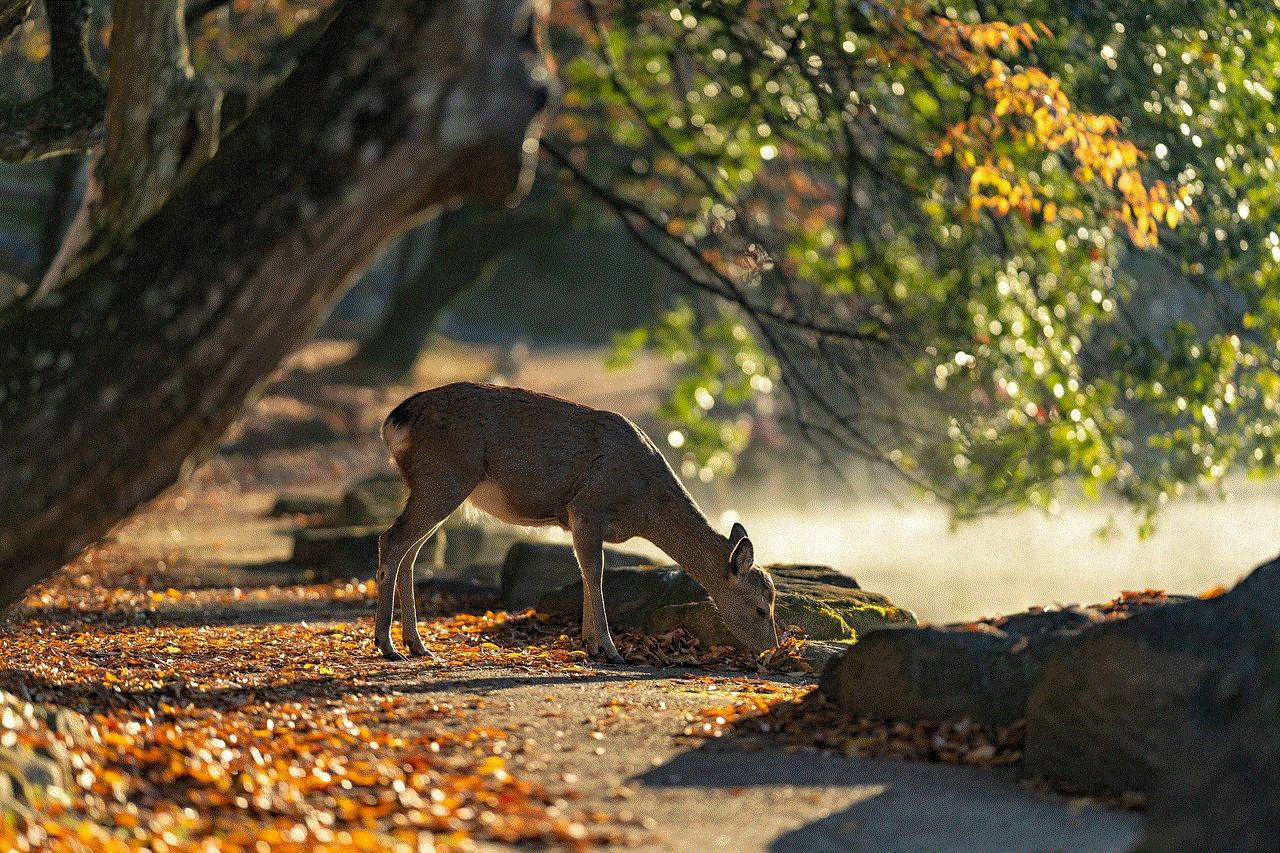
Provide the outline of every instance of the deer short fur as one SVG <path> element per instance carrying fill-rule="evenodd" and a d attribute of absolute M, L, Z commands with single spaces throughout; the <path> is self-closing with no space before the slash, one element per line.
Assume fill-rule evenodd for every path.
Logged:
<path fill-rule="evenodd" d="M 379 540 L 378 595 L 375 635 L 377 647 L 387 659 L 403 660 L 390 639 L 394 595 L 400 598 L 403 643 L 411 655 L 427 654 L 415 624 L 413 565 L 420 547 L 464 500 L 502 521 L 525 526 L 557 525 L 569 531 L 584 583 L 583 638 L 591 654 L 622 662 L 608 628 L 602 591 L 603 545 L 642 536 L 664 551 L 707 590 L 732 633 L 749 648 L 760 652 L 777 646 L 773 579 L 754 562 L 753 546 L 741 524 L 735 524 L 728 538 L 715 531 L 648 436 L 624 416 L 526 390 L 473 383 L 456 383 L 411 395 L 387 415 L 381 433 L 410 490 L 404 511 Z"/>

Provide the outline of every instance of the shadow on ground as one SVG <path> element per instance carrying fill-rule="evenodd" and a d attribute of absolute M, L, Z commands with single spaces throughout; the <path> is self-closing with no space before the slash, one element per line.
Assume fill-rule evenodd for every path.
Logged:
<path fill-rule="evenodd" d="M 724 802 L 725 792 L 773 787 L 782 799 L 818 797 L 839 789 L 847 805 L 807 824 L 782 829 L 766 848 L 781 853 L 920 851 L 964 851 L 970 853 L 1037 853 L 1052 851 L 1124 851 L 1140 827 L 1139 815 L 1105 810 L 1024 789 L 1013 773 L 929 763 L 850 758 L 802 751 L 761 750 L 748 754 L 713 743 L 684 752 L 665 763 L 638 775 L 631 781 L 660 789 L 705 789 L 699 797 Z"/>

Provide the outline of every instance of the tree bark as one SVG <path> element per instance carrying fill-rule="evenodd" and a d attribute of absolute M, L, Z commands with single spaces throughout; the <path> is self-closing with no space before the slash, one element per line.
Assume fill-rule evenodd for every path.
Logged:
<path fill-rule="evenodd" d="M 402 377 L 409 374 L 441 311 L 462 294 L 485 283 L 496 271 L 507 256 L 522 243 L 543 238 L 565 227 L 564 223 L 538 211 L 463 208 L 442 214 L 434 245 L 424 266 L 410 281 L 399 282 L 378 331 L 361 345 L 351 363 L 362 368 L 372 368 L 386 375 Z"/>
<path fill-rule="evenodd" d="M 515 0 L 357 0 L 347 3 L 285 81 L 221 143 L 220 150 L 147 221 L 94 265 L 0 327 L 0 460 L 5 517 L 0 528 L 0 606 L 9 604 L 176 480 L 185 466 L 209 450 L 255 388 L 288 352 L 307 338 L 330 305 L 387 240 L 460 195 L 502 200 L 523 187 L 524 163 L 537 149 L 527 138 L 547 101 L 546 80 L 524 6 Z"/>
<path fill-rule="evenodd" d="M 26 104 L 0 101 L 0 160 L 20 161 L 84 150 L 97 143 L 102 136 L 105 89 L 90 68 L 86 48 L 89 0 L 45 0 L 49 28 L 52 78 L 50 90 Z M 25 18 L 31 6 L 30 0 L 0 0 L 0 41 L 8 36 Z"/>
<path fill-rule="evenodd" d="M 101 155 L 93 168 L 79 214 L 55 258 L 44 272 L 38 291 L 41 295 L 84 270 L 159 208 L 182 177 L 206 161 L 217 149 L 219 92 L 195 74 L 190 64 L 185 27 L 182 22 L 185 0 L 114 0 L 112 11 L 113 32 L 109 54 L 109 75 L 112 83 L 105 107 L 105 135 Z M 63 58 L 61 65 L 71 67 L 75 63 Z M 55 76 L 60 65 L 54 53 Z M 64 45 L 62 53 L 74 52 Z"/>

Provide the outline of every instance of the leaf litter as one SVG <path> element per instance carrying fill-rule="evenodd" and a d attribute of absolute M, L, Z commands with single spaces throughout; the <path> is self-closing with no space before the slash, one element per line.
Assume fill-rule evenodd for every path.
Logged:
<path fill-rule="evenodd" d="M 639 843 L 646 835 L 632 813 L 610 814 L 581 805 L 579 793 L 520 773 L 523 737 L 481 724 L 476 703 L 424 703 L 397 690 L 406 669 L 375 656 L 369 611 L 373 585 L 356 581 L 259 588 L 145 588 L 149 573 L 115 542 L 89 550 L 77 563 L 34 591 L 0 622 L 0 688 L 31 703 L 69 708 L 85 716 L 87 732 L 74 739 L 7 714 L 0 722 L 0 743 L 20 737 L 48 749 L 58 742 L 74 762 L 74 783 L 0 823 L 0 849 L 20 851 L 310 851 L 467 849 L 475 839 L 579 848 Z M 432 656 L 413 665 L 435 670 L 499 665 L 590 679 L 601 671 L 582 648 L 576 621 L 467 608 L 475 603 L 438 595 L 424 599 L 420 628 Z M 682 627 L 658 637 L 618 631 L 617 647 L 632 663 L 745 671 L 804 671 L 800 639 L 791 638 L 769 659 L 725 647 L 706 647 Z M 729 696 L 769 691 L 762 680 L 695 677 L 683 680 Z M 251 618 L 259 605 L 273 614 L 293 608 L 312 622 Z"/>

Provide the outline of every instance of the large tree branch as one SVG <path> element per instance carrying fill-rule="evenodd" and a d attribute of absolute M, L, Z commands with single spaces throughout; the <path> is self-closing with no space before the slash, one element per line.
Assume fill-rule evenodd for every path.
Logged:
<path fill-rule="evenodd" d="M 81 208 L 58 253 L 45 272 L 38 292 L 45 292 L 88 267 L 162 205 L 175 184 L 209 158 L 217 148 L 220 93 L 192 70 L 182 15 L 185 0 L 114 0 L 112 11 L 113 32 L 109 55 L 109 75 L 112 82 L 105 109 L 105 144 L 92 174 Z"/>
<path fill-rule="evenodd" d="M 547 100 L 545 73 L 523 20 L 530 12 L 515 0 L 360 0 L 346 3 L 327 31 L 267 100 L 223 140 L 220 151 L 149 220 L 85 272 L 0 329 L 0 465 L 6 473 L 0 493 L 6 512 L 0 532 L 0 606 L 15 601 L 26 587 L 60 567 L 134 509 L 174 482 L 185 464 L 209 450 L 251 393 L 289 351 L 307 338 L 334 300 L 388 239 L 461 194 L 502 200 L 521 187 L 522 165 L 537 148 L 525 140 Z"/>

